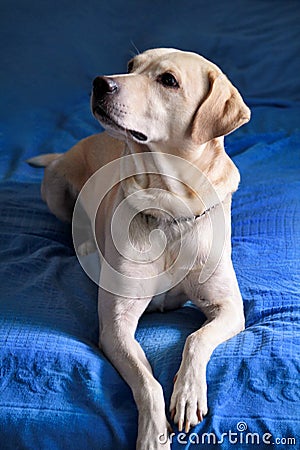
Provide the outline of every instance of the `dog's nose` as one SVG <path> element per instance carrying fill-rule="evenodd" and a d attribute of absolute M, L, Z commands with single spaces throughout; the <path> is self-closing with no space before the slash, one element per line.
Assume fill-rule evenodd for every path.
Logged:
<path fill-rule="evenodd" d="M 115 80 L 111 78 L 99 76 L 94 79 L 93 84 L 93 90 L 96 97 L 101 97 L 105 95 L 106 94 L 112 94 L 118 91 L 119 90 L 119 86 Z"/>

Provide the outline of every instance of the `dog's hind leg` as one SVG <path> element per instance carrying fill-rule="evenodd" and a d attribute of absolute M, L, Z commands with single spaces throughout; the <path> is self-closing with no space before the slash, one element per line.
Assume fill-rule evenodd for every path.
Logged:
<path fill-rule="evenodd" d="M 71 222 L 74 207 L 78 193 L 67 177 L 68 172 L 70 172 L 70 166 L 66 171 L 64 154 L 58 153 L 52 153 L 50 154 L 44 154 L 28 159 L 26 162 L 33 167 L 38 168 L 45 168 L 44 177 L 41 186 L 41 194 L 43 199 L 47 204 L 51 212 L 64 222 Z"/>
<path fill-rule="evenodd" d="M 68 180 L 61 169 L 59 159 L 52 162 L 45 170 L 45 174 L 42 182 L 41 189 L 42 198 L 47 204 L 51 212 L 59 219 L 64 222 L 71 222 L 73 211 L 78 193 L 75 190 L 72 184 Z"/>

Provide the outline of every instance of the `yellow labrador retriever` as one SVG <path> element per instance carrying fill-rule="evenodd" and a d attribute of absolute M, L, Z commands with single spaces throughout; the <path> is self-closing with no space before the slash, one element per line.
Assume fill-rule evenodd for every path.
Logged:
<path fill-rule="evenodd" d="M 145 310 L 176 308 L 190 299 L 202 310 L 208 320 L 201 328 L 188 337 L 184 349 L 181 364 L 175 378 L 170 407 L 171 418 L 178 426 L 178 430 L 187 432 L 207 415 L 206 366 L 215 347 L 244 329 L 243 305 L 231 259 L 231 195 L 238 188 L 239 172 L 224 150 L 224 136 L 250 120 L 250 112 L 239 93 L 217 66 L 197 54 L 171 49 L 153 49 L 136 56 L 128 63 L 128 74 L 98 77 L 94 80 L 91 102 L 93 114 L 105 128 L 106 132 L 86 138 L 64 154 L 39 155 L 28 162 L 34 166 L 46 167 L 42 188 L 42 196 L 53 213 L 62 220 L 71 220 L 75 201 L 83 187 L 98 170 L 115 161 L 125 175 L 105 196 L 96 215 L 95 228 L 96 241 L 102 255 L 101 266 L 104 259 L 120 274 L 130 279 L 130 288 L 105 284 L 110 272 L 100 276 L 98 304 L 100 331 L 99 344 L 103 351 L 132 389 L 139 414 L 137 450 L 170 449 L 170 443 L 166 437 L 169 426 L 166 416 L 163 392 L 142 349 L 134 337 L 138 321 Z M 118 208 L 127 199 L 126 209 L 134 211 L 127 236 L 121 233 L 121 249 L 116 247 L 111 230 L 111 225 Z M 164 250 L 154 258 L 149 256 L 149 236 L 154 230 L 165 233 Z M 94 189 L 81 200 L 92 221 L 98 193 L 94 183 Z M 163 294 L 157 281 L 160 273 L 169 269 L 170 280 L 175 275 L 176 282 L 170 282 L 170 290 Z M 134 251 L 148 254 L 145 258 L 135 259 L 130 256 L 132 246 Z M 184 257 L 178 265 L 174 264 L 179 247 L 184 249 Z M 143 276 L 147 276 L 153 289 L 144 288 Z M 116 225 L 123 233 L 124 229 L 120 215 Z M 126 171 L 132 164 L 137 172 Z M 183 276 L 176 278 L 177 272 L 183 270 Z M 202 276 L 206 266 L 206 276 Z"/>

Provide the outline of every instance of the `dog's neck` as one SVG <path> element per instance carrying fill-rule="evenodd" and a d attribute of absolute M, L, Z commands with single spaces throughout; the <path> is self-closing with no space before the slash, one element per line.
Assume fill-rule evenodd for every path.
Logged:
<path fill-rule="evenodd" d="M 161 221 L 165 224 L 170 225 L 179 225 L 183 223 L 194 223 L 198 220 L 205 216 L 218 206 L 220 206 L 220 203 L 210 207 L 202 213 L 198 215 L 183 217 L 169 218 L 168 216 L 163 218 L 155 216 L 151 214 L 141 213 L 140 214 L 142 217 L 147 223 Z"/>
<path fill-rule="evenodd" d="M 159 151 L 159 144 L 141 144 L 130 141 L 126 144 L 124 155 L 131 155 L 129 172 L 137 174 L 126 179 L 122 183 L 125 196 L 132 199 L 132 206 L 150 217 L 162 218 L 170 221 L 170 214 L 176 222 L 194 220 L 201 217 L 211 210 L 214 206 L 221 203 L 238 188 L 239 174 L 235 166 L 225 152 L 222 137 L 197 147 L 185 149 L 174 149 L 172 154 Z M 183 203 L 185 208 L 174 206 L 174 199 Z M 126 178 L 128 167 L 124 167 L 125 173 L 123 177 Z M 136 202 L 133 195 L 138 193 Z M 152 207 L 146 206 L 152 203 Z M 161 190 L 165 194 L 160 194 Z"/>

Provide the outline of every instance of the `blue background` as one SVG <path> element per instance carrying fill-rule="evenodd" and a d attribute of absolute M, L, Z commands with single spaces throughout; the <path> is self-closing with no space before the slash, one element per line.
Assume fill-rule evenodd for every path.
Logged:
<path fill-rule="evenodd" d="M 0 3 L 0 99 L 0 343 L 0 449 L 71 449 L 134 450 L 137 429 L 137 413 L 130 390 L 97 347 L 97 288 L 82 271 L 73 251 L 70 226 L 57 222 L 40 199 L 39 184 L 43 173 L 27 166 L 23 161 L 39 153 L 65 151 L 80 139 L 101 129 L 89 112 L 89 95 L 93 78 L 99 74 L 123 73 L 132 54 L 148 48 L 166 46 L 195 51 L 217 63 L 241 92 L 252 111 L 252 121 L 225 139 L 226 148 L 241 172 L 242 182 L 233 202 L 233 259 L 244 301 L 247 330 L 215 349 L 207 370 L 209 414 L 194 430 L 202 439 L 203 433 L 213 432 L 220 440 L 222 433 L 236 432 L 238 422 L 246 422 L 249 431 L 260 435 L 260 444 L 254 448 L 270 448 L 262 443 L 263 433 L 272 433 L 271 443 L 277 438 L 299 436 L 299 228 L 300 7 L 298 1 L 256 0 L 161 2 L 113 1 L 16 1 Z M 167 404 L 172 390 L 172 379 L 179 366 L 185 337 L 203 323 L 203 315 L 190 304 L 180 310 L 162 314 L 148 314 L 142 318 L 137 335 L 152 365 L 155 375 L 163 385 Z M 204 448 L 233 448 L 226 437 L 222 446 L 206 444 Z M 252 448 L 239 440 L 236 449 Z M 185 448 L 175 438 L 172 449 Z M 186 448 L 199 448 L 188 443 Z"/>

